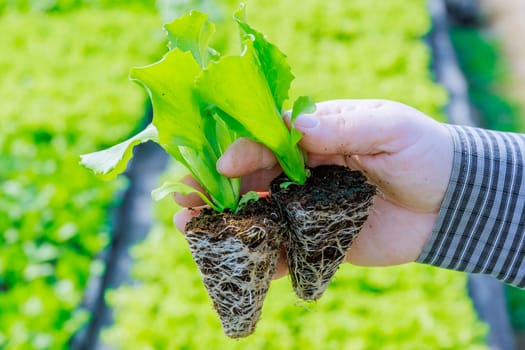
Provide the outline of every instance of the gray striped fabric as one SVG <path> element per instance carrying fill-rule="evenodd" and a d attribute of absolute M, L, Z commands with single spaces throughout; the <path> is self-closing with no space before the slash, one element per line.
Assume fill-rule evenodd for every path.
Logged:
<path fill-rule="evenodd" d="M 465 272 L 489 274 L 507 283 L 525 288 L 525 178 L 524 174 L 525 154 L 525 135 L 491 131 L 469 127 L 450 125 L 449 129 L 454 139 L 454 163 L 448 187 L 434 230 L 417 262 Z"/>

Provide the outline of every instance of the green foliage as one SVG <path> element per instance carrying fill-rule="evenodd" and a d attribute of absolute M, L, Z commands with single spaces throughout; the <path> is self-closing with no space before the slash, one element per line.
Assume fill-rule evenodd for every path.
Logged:
<path fill-rule="evenodd" d="M 212 106 L 197 91 L 195 87 L 197 81 L 208 64 L 218 54 L 208 46 L 215 29 L 214 25 L 208 21 L 205 14 L 194 11 L 168 23 L 165 27 L 169 40 L 170 51 L 157 63 L 131 70 L 130 77 L 144 86 L 151 98 L 153 109 L 153 121 L 147 128 L 127 141 L 105 150 L 82 156 L 82 164 L 91 169 L 97 174 L 110 178 L 123 171 L 131 155 L 131 148 L 136 144 L 150 140 L 157 142 L 175 159 L 187 169 L 212 198 L 214 210 L 236 209 L 240 193 L 240 183 L 238 179 L 230 179 L 218 173 L 216 163 L 222 153 L 236 137 L 236 133 L 219 120 Z M 172 185 L 162 187 L 161 191 L 155 192 L 166 194 L 166 190 L 174 187 Z"/>
<path fill-rule="evenodd" d="M 298 96 L 306 94 L 316 101 L 341 98 L 387 98 L 416 106 L 424 112 L 443 121 L 442 109 L 447 100 L 446 90 L 432 82 L 430 70 L 430 49 L 419 39 L 430 30 L 431 22 L 426 10 L 426 0 L 410 0 L 404 5 L 392 0 L 372 0 L 332 1 L 328 4 L 319 0 L 284 1 L 277 6 L 265 8 L 259 0 L 247 1 L 248 17 L 252 25 L 263 30 L 270 40 L 285 52 L 296 77 L 292 84 L 289 101 L 294 101 Z"/>
<path fill-rule="evenodd" d="M 239 202 L 239 208 L 241 208 L 245 205 L 249 203 L 251 201 L 258 201 L 260 198 L 259 194 L 255 191 L 249 191 L 242 196 Z"/>
<path fill-rule="evenodd" d="M 206 204 L 216 211 L 221 211 L 217 206 L 208 199 L 204 193 L 197 190 L 193 187 L 185 184 L 181 182 L 164 182 L 162 186 L 157 188 L 152 191 L 152 198 L 157 201 L 162 199 L 173 193 L 177 193 L 182 195 L 197 194 L 202 200 Z M 241 205 L 241 200 L 238 204 Z"/>
<path fill-rule="evenodd" d="M 193 11 L 165 25 L 169 40 L 170 51 L 157 63 L 143 67 L 132 69 L 130 76 L 145 87 L 149 94 L 153 105 L 153 121 L 146 129 L 126 141 L 111 148 L 82 156 L 82 164 L 104 177 L 111 178 L 125 170 L 126 162 L 131 158 L 132 146 L 150 140 L 159 143 L 171 156 L 185 167 L 211 198 L 215 211 L 236 210 L 240 194 L 240 180 L 230 179 L 216 171 L 216 163 L 227 147 L 239 136 L 248 137 L 263 144 L 273 151 L 286 174 L 295 182 L 302 183 L 307 179 L 303 155 L 297 145 L 301 135 L 295 128 L 288 129 L 282 118 L 283 104 L 287 97 L 293 76 L 284 54 L 276 47 L 265 39 L 262 33 L 255 31 L 244 19 L 243 7 L 234 16 L 241 32 L 241 54 L 220 57 L 219 52 L 208 46 L 215 31 L 215 25 L 207 20 L 207 15 L 197 11 Z M 314 111 L 315 105 L 311 99 L 302 97 L 297 100 L 292 116 L 292 122 L 301 111 Z M 161 193 L 165 194 L 171 186 L 163 186 Z"/>
<path fill-rule="evenodd" d="M 119 288 L 106 294 L 115 311 L 116 323 L 103 334 L 106 341 L 118 349 L 154 348 L 163 349 L 432 349 L 486 349 L 484 342 L 486 328 L 477 318 L 465 289 L 466 275 L 414 264 L 390 268 L 362 268 L 346 265 L 341 268 L 321 300 L 313 304 L 299 302 L 285 279 L 273 282 L 265 303 L 261 320 L 254 334 L 248 338 L 234 341 L 223 335 L 218 318 L 206 293 L 183 237 L 173 229 L 172 215 L 177 209 L 171 199 L 158 202 L 155 211 L 159 221 L 146 240 L 132 249 L 136 262 L 133 273 L 139 284 Z M 444 118 L 441 111 L 446 101 L 446 92 L 434 83 L 428 70 L 430 57 L 428 50 L 419 38 L 429 29 L 430 21 L 424 0 L 399 1 L 337 0 L 326 2 L 315 0 L 282 1 L 268 6 L 264 0 L 252 0 L 247 5 L 250 22 L 262 31 L 286 53 L 297 77 L 292 86 L 292 100 L 304 93 L 317 99 L 381 97 L 400 100 L 439 118 Z M 238 5 L 230 1 L 232 10 Z M 175 177 L 168 172 L 166 178 Z"/>
<path fill-rule="evenodd" d="M 451 30 L 451 38 L 455 48 L 460 66 L 464 73 L 468 83 L 470 100 L 480 117 L 481 126 L 491 129 L 507 131 L 518 131 L 523 129 L 518 105 L 506 97 L 501 86 L 505 82 L 507 73 L 505 63 L 500 52 L 499 44 L 495 39 L 479 30 L 472 28 L 456 28 Z"/>
<path fill-rule="evenodd" d="M 0 14 L 4 11 L 33 12 L 55 13 L 62 12 L 69 12 L 83 8 L 102 9 L 122 7 L 124 6 L 127 9 L 134 7 L 138 9 L 154 9 L 155 7 L 156 0 L 2 0 L 0 3 Z"/>
<path fill-rule="evenodd" d="M 132 158 L 133 154 L 132 151 L 135 146 L 148 141 L 154 141 L 158 142 L 159 137 L 158 132 L 154 125 L 150 124 L 144 130 L 128 139 L 106 150 L 92 153 L 81 156 L 81 164 L 88 168 L 93 169 L 94 173 L 103 178 L 111 179 L 126 170 L 128 161 Z"/>
<path fill-rule="evenodd" d="M 140 89 L 127 81 L 129 66 L 134 63 L 149 61 L 162 45 L 158 31 L 159 19 L 151 11 L 121 10 L 102 11 L 86 10 L 51 16 L 6 12 L 1 17 L 0 30 L 3 34 L 0 44 L 0 57 L 2 109 L 0 113 L 0 194 L 0 334 L 0 349 L 64 349 L 73 334 L 91 317 L 80 308 L 89 278 L 101 273 L 105 267 L 95 257 L 108 244 L 110 227 L 108 212 L 115 203 L 117 191 L 123 188 L 125 181 L 103 184 L 78 165 L 78 154 L 92 148 L 107 145 L 108 141 L 127 137 L 139 123 L 143 115 L 145 96 Z"/>
<path fill-rule="evenodd" d="M 293 180 L 303 184 L 306 179 L 303 157 L 292 134 L 287 128 L 282 119 L 283 103 L 287 98 L 289 89 L 293 76 L 284 54 L 272 44 L 266 41 L 261 33 L 255 31 L 236 13 L 236 18 L 242 31 L 242 54 L 223 57 L 217 63 L 211 64 L 209 68 L 203 71 L 197 82 L 197 91 L 202 98 L 220 109 L 219 115 L 231 129 L 235 130 L 239 135 L 250 138 L 268 147 L 275 155 L 284 171 Z"/>

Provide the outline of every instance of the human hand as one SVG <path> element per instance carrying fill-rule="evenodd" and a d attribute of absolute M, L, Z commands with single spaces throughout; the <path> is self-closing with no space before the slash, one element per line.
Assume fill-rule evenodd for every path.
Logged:
<path fill-rule="evenodd" d="M 452 167 L 453 153 L 452 139 L 446 127 L 411 107 L 395 102 L 383 100 L 335 100 L 318 103 L 316 113 L 300 116 L 294 126 L 304 135 L 299 144 L 308 154 L 308 166 L 313 167 L 324 164 L 344 165 L 363 172 L 371 183 L 375 184 L 379 190 L 369 216 L 360 234 L 347 254 L 347 260 L 353 264 L 375 266 L 392 265 L 413 261 L 417 259 L 430 235 L 446 190 Z M 217 164 L 218 170 L 228 177 L 242 177 L 243 190 L 267 191 L 270 182 L 281 171 L 271 152 L 261 145 L 245 139 L 240 139 L 228 148 Z M 191 216 L 190 212 L 182 211 L 174 218 L 178 227 L 182 229 Z M 178 202 L 186 206 L 194 206 L 202 204 L 196 197 L 179 197 Z M 281 262 L 278 274 L 285 270 Z"/>

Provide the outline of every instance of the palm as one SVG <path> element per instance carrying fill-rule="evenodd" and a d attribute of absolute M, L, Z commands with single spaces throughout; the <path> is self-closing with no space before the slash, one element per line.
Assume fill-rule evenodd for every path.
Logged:
<path fill-rule="evenodd" d="M 320 103 L 314 115 L 304 117 L 302 129 L 299 116 L 294 125 L 304 134 L 299 144 L 308 154 L 308 166 L 327 164 L 343 165 L 360 170 L 366 175 L 369 181 L 377 186 L 379 191 L 364 227 L 348 253 L 347 260 L 352 263 L 363 265 L 390 265 L 413 261 L 418 258 L 433 228 L 448 182 L 452 165 L 452 139 L 445 127 L 412 108 L 395 102 L 376 100 L 336 100 Z M 268 191 L 270 181 L 281 172 L 271 152 L 261 145 L 242 139 L 231 146 L 218 162 L 218 170 L 228 177 L 242 177 L 242 190 Z M 192 206 L 201 204 L 200 199 L 194 198 L 178 198 L 183 205 Z M 188 217 L 188 213 L 181 213 L 176 221 L 181 228 Z M 278 274 L 284 271 L 285 262 L 281 260 Z"/>
<path fill-rule="evenodd" d="M 413 261 L 419 256 L 427 240 L 426 232 L 430 232 L 437 214 L 431 213 L 418 213 L 395 204 L 381 197 L 377 196 L 368 218 L 360 234 L 348 252 L 347 260 L 353 264 L 371 266 L 383 266 L 400 264 Z"/>
<path fill-rule="evenodd" d="M 374 266 L 393 265 L 412 261 L 416 259 L 424 246 L 427 236 L 420 233 L 432 230 L 432 224 L 435 220 L 437 211 L 422 212 L 407 208 L 402 204 L 397 204 L 380 193 L 375 199 L 368 218 L 359 236 L 348 253 L 347 260 L 353 264 Z M 253 190 L 264 191 L 268 189 L 270 181 L 282 171 L 277 165 L 269 169 L 260 170 L 243 177 L 242 182 L 244 191 Z M 324 164 L 332 164 L 345 165 L 362 170 L 357 160 L 342 156 L 323 156 L 310 154 L 308 165 L 312 167 Z M 379 185 L 379 192 L 383 194 L 386 190 Z"/>

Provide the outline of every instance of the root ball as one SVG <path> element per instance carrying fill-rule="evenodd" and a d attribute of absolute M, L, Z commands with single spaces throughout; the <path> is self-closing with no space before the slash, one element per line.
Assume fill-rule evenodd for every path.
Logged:
<path fill-rule="evenodd" d="M 311 169 L 311 175 L 304 186 L 291 185 L 286 187 L 280 185 L 290 181 L 285 175 L 281 175 L 272 182 L 270 192 L 273 200 L 278 203 L 288 223 L 289 231 L 287 242 L 288 265 L 293 287 L 299 298 L 306 300 L 316 300 L 321 297 L 330 281 L 345 258 L 346 254 L 352 243 L 356 238 L 368 216 L 368 210 L 372 203 L 376 191 L 376 187 L 366 182 L 366 178 L 359 171 L 350 171 L 347 167 L 337 166 L 322 166 Z"/>
<path fill-rule="evenodd" d="M 204 284 L 216 310 L 219 315 L 225 334 L 233 338 L 245 337 L 253 332 L 261 313 L 262 306 L 275 270 L 281 247 L 284 227 L 282 220 L 265 198 L 255 202 L 251 202 L 238 213 L 216 213 L 211 210 L 206 210 L 188 223 L 186 236 L 193 258 L 200 270 Z"/>

